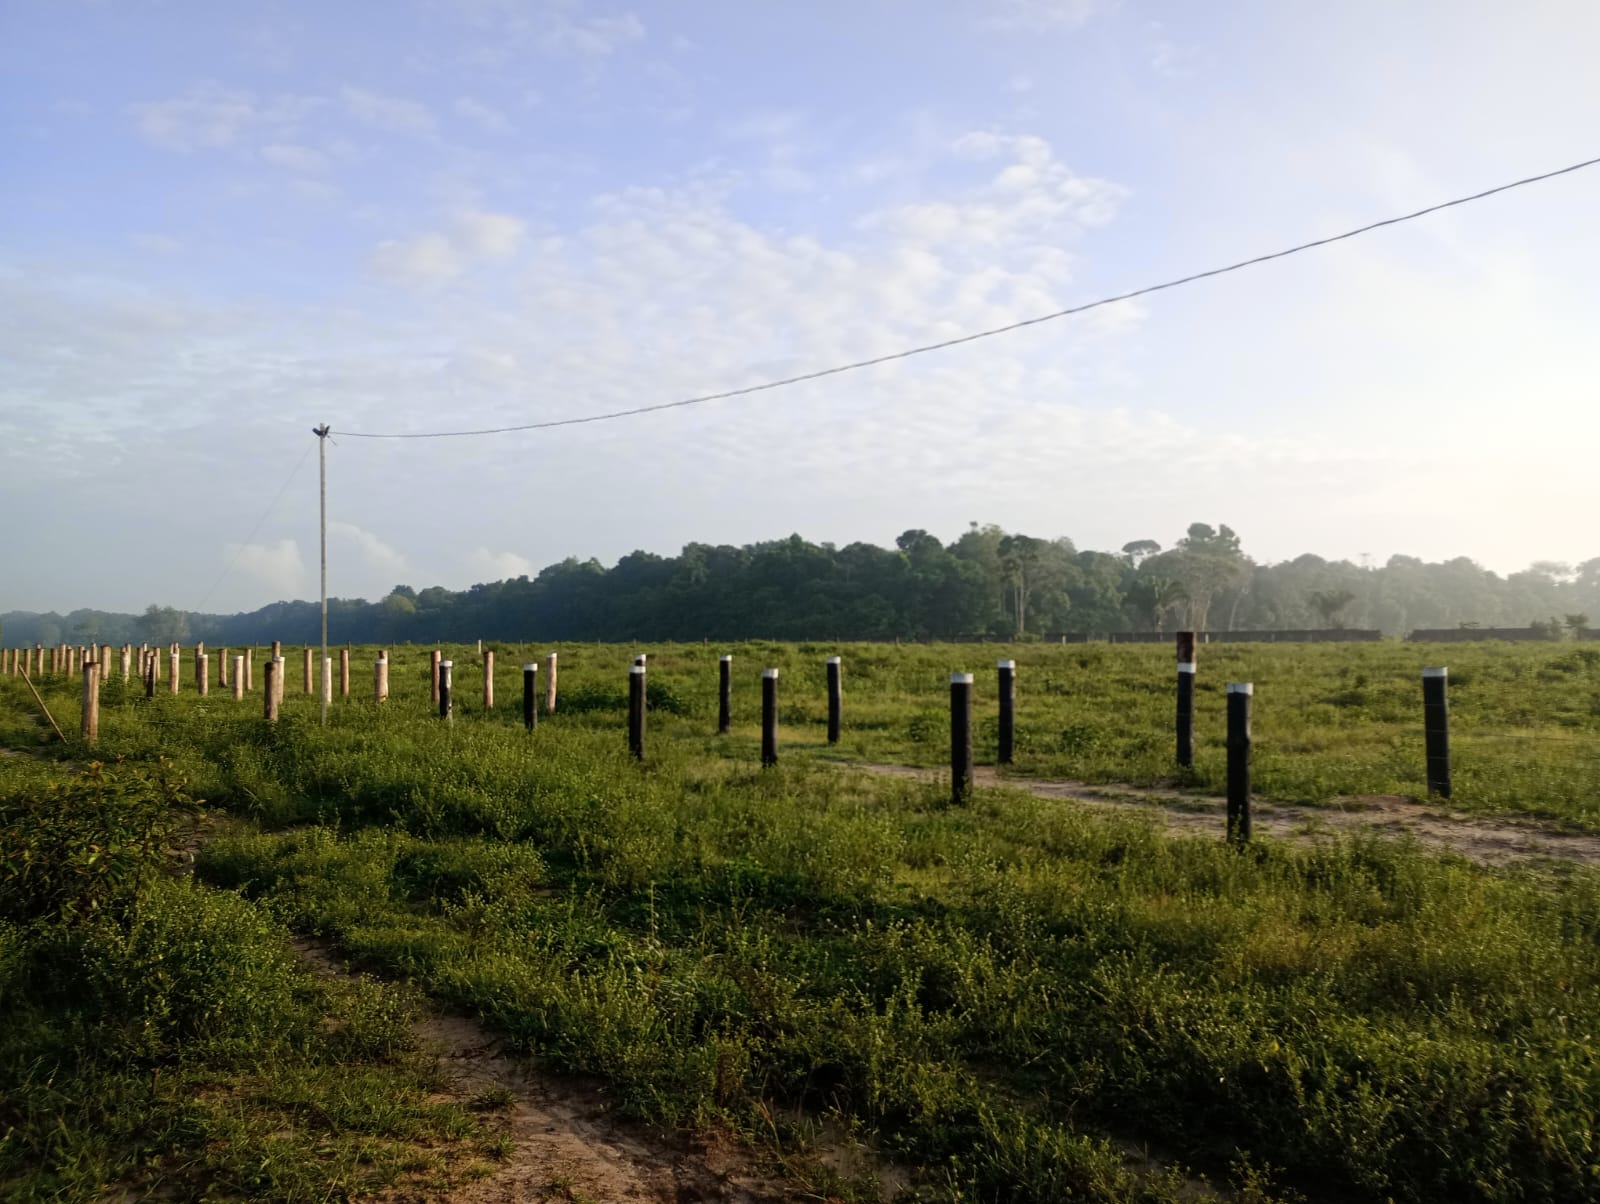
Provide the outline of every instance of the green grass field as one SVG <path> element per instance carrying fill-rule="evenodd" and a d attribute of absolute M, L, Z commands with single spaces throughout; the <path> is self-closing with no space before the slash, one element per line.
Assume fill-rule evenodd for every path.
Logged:
<path fill-rule="evenodd" d="M 426 649 L 394 649 L 389 703 L 371 703 L 371 650 L 357 650 L 352 695 L 320 730 L 293 652 L 283 719 L 269 729 L 257 693 L 243 702 L 106 685 L 99 750 L 114 788 L 75 779 L 66 766 L 0 760 L 0 835 L 39 854 L 0 894 L 0 1006 L 26 1019 L 0 1036 L 0 1184 L 19 1199 L 95 1199 L 99 1181 L 166 1182 L 178 1197 L 337 1198 L 410 1173 L 448 1178 L 468 1155 L 407 1169 L 405 1150 L 473 1148 L 472 1118 L 426 1105 L 423 1072 L 395 1028 L 404 997 L 381 987 L 347 1000 L 288 961 L 287 932 L 318 935 L 379 976 L 482 1019 L 550 1072 L 599 1076 L 622 1112 L 673 1125 L 733 1128 L 762 1149 L 794 1149 L 824 1119 L 920 1170 L 924 1200 L 1183 1200 L 1187 1186 L 1126 1153 L 1136 1147 L 1253 1200 L 1576 1200 L 1600 1197 L 1600 876 L 1582 869 L 1492 870 L 1372 838 L 1244 850 L 1009 790 L 981 790 L 961 809 L 938 787 L 853 773 L 825 758 L 941 764 L 949 671 L 979 672 L 980 750 L 993 744 L 993 659 L 1019 660 L 1019 774 L 1171 784 L 1172 650 L 1153 647 L 742 646 L 559 647 L 561 708 L 530 736 L 519 726 L 520 664 L 534 650 L 499 645 L 498 709 L 485 716 L 475 654 L 454 648 L 458 709 L 451 725 L 429 715 Z M 1459 806 L 1596 828 L 1600 652 L 1573 646 L 1383 646 L 1202 648 L 1194 789 L 1219 789 L 1223 682 L 1256 682 L 1257 790 L 1310 803 L 1354 793 L 1421 794 L 1420 666 L 1450 664 Z M 195 881 L 159 873 L 161 842 L 125 838 L 128 814 L 168 814 L 173 774 L 224 818 L 197 853 Z M 46 747 L 23 684 L 0 678 L 0 744 L 84 761 L 83 747 Z M 628 663 L 648 650 L 653 703 L 646 763 L 625 754 L 623 705 Z M 782 761 L 757 766 L 758 676 L 767 665 L 782 669 Z M 101 886 L 96 907 L 69 908 L 95 843 L 120 850 L 131 869 Z M 837 751 L 824 744 L 823 658 L 845 657 L 845 738 Z M 272 1162 L 294 1191 L 242 1175 L 286 1129 L 314 1153 Z M 717 656 L 735 654 L 735 733 L 715 738 Z M 343 1111 L 281 1104 L 332 1088 L 333 1073 L 365 1075 Z M 44 690 L 57 719 L 76 728 L 76 692 L 64 681 Z M 191 1115 L 206 1099 L 228 1101 L 233 1131 Z M 868 1199 L 864 1185 L 814 1181 L 808 1191 Z M 61 837 L 62 790 L 83 820 Z"/>

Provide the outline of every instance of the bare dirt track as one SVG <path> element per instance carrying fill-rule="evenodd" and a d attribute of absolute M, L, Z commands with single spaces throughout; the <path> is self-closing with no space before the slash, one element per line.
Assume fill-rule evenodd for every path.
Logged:
<path fill-rule="evenodd" d="M 626 1204 L 769 1204 L 818 1198 L 757 1170 L 752 1155 L 730 1136 L 670 1132 L 616 1118 L 598 1084 L 539 1075 L 527 1061 L 507 1053 L 502 1042 L 470 1018 L 435 1014 L 418 1022 L 414 1030 L 421 1048 L 436 1060 L 446 1087 L 441 1097 L 471 1107 L 489 1100 L 490 1129 L 498 1127 L 506 1153 L 485 1175 L 442 1194 L 423 1194 L 402 1187 L 382 1197 L 392 1203 L 432 1200 L 441 1204 L 534 1204 L 538 1202 L 581 1201 Z M 307 964 L 319 973 L 342 976 L 349 973 L 337 955 L 321 942 L 300 938 L 294 945 Z"/>
<path fill-rule="evenodd" d="M 1435 802 L 1420 803 L 1401 796 L 1364 795 L 1340 798 L 1322 806 L 1291 804 L 1257 798 L 1251 802 L 1253 831 L 1285 840 L 1311 841 L 1321 834 L 1363 832 L 1395 837 L 1409 837 L 1431 851 L 1454 853 L 1487 866 L 1546 860 L 1600 866 L 1600 836 L 1566 832 L 1536 822 L 1472 817 Z M 984 766 L 975 770 L 975 786 L 1018 789 L 1040 797 L 1149 816 L 1178 834 L 1220 836 L 1226 831 L 1226 800 L 1218 797 L 1176 791 L 1013 776 Z M 877 775 L 932 782 L 948 778 L 948 771 L 887 764 L 848 762 L 845 766 Z"/>

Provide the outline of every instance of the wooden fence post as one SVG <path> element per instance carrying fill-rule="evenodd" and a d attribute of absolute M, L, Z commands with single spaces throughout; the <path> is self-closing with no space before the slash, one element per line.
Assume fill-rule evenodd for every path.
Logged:
<path fill-rule="evenodd" d="M 643 760 L 647 705 L 646 666 L 636 663 L 630 667 L 629 683 L 628 735 L 630 752 L 638 759 Z"/>
<path fill-rule="evenodd" d="M 238 654 L 233 657 L 232 686 L 234 700 L 242 700 L 244 695 L 245 673 L 244 669 L 245 659 L 243 654 Z"/>
<path fill-rule="evenodd" d="M 218 683 L 220 688 L 229 688 L 232 683 L 231 667 L 233 659 L 230 648 L 222 648 L 218 663 Z"/>
<path fill-rule="evenodd" d="M 281 641 L 277 640 L 271 641 L 271 658 L 275 660 L 280 658 L 282 653 Z"/>
<path fill-rule="evenodd" d="M 388 675 L 389 664 L 386 654 L 380 653 L 374 664 L 374 701 L 380 704 L 387 699 L 389 690 Z"/>
<path fill-rule="evenodd" d="M 169 652 L 169 691 L 172 695 L 176 695 L 180 692 L 181 676 L 181 655 L 177 650 Z"/>
<path fill-rule="evenodd" d="M 1427 667 L 1422 670 L 1424 707 L 1426 775 L 1428 793 L 1447 799 L 1451 797 L 1451 771 L 1449 741 L 1448 693 L 1447 689 L 1448 671 L 1446 667 Z"/>
<path fill-rule="evenodd" d="M 209 690 L 209 656 L 205 653 L 199 653 L 196 658 L 196 685 L 198 693 L 202 697 L 208 696 Z"/>
<path fill-rule="evenodd" d="M 956 673 L 950 674 L 950 705 L 952 804 L 961 806 L 970 798 L 973 776 L 973 751 L 972 728 L 974 678 L 972 673 Z"/>
<path fill-rule="evenodd" d="M 778 689 L 779 669 L 767 667 L 762 674 L 762 709 L 761 762 L 763 766 L 770 767 L 777 764 L 778 720 Z"/>
<path fill-rule="evenodd" d="M 245 649 L 243 655 L 243 665 L 244 687 L 245 692 L 251 692 L 253 688 L 253 646 Z"/>
<path fill-rule="evenodd" d="M 351 649 L 347 646 L 340 649 L 340 696 L 348 699 L 350 692 L 350 665 Z"/>
<path fill-rule="evenodd" d="M 494 674 L 495 652 L 491 649 L 484 651 L 482 655 L 483 673 L 483 706 L 486 713 L 492 710 L 494 706 Z"/>
<path fill-rule="evenodd" d="M 320 686 L 321 690 L 320 701 L 325 705 L 331 705 L 333 696 L 333 663 L 332 656 L 322 658 Z"/>
<path fill-rule="evenodd" d="M 1015 662 L 1009 658 L 997 661 L 997 682 L 999 693 L 999 707 L 997 763 L 1001 765 L 1011 765 L 1014 759 L 1015 727 Z"/>
<path fill-rule="evenodd" d="M 827 658 L 826 667 L 826 674 L 828 701 L 827 724 L 827 742 L 831 745 L 837 745 L 840 740 L 842 721 L 842 661 L 839 656 Z"/>
<path fill-rule="evenodd" d="M 546 670 L 547 674 L 546 687 L 546 714 L 554 714 L 557 707 L 557 665 L 558 653 L 552 652 L 546 656 Z"/>
<path fill-rule="evenodd" d="M 98 737 L 99 707 L 99 688 L 100 672 L 98 662 L 91 660 L 85 663 L 82 670 L 83 693 L 82 698 L 81 735 L 87 743 L 94 744 Z"/>
<path fill-rule="evenodd" d="M 523 664 L 523 694 L 522 698 L 523 718 L 526 730 L 532 732 L 537 725 L 537 662 Z"/>
<path fill-rule="evenodd" d="M 281 658 L 272 658 L 265 663 L 264 702 L 264 718 L 270 723 L 277 722 L 279 715 L 279 685 L 284 662 Z"/>
<path fill-rule="evenodd" d="M 437 682 L 439 717 L 443 720 L 453 722 L 452 677 L 453 661 L 441 660 L 437 662 L 438 671 Z"/>
<path fill-rule="evenodd" d="M 146 700 L 153 699 L 157 682 L 156 657 L 151 653 L 147 653 L 144 658 L 143 677 Z"/>
<path fill-rule="evenodd" d="M 304 694 L 309 695 L 313 694 L 314 687 L 313 682 L 313 649 L 308 646 L 303 651 L 304 677 Z"/>
<path fill-rule="evenodd" d="M 719 662 L 719 698 L 718 735 L 728 734 L 731 728 L 731 672 L 733 659 L 731 655 L 722 655 Z"/>
<path fill-rule="evenodd" d="M 1193 727 L 1194 709 L 1194 692 L 1196 669 L 1196 635 L 1192 630 L 1176 633 L 1177 679 L 1176 712 L 1176 761 L 1179 767 L 1188 768 L 1193 767 L 1194 749 Z"/>
<path fill-rule="evenodd" d="M 273 658 L 272 663 L 276 666 L 273 684 L 277 707 L 281 708 L 284 701 L 286 689 L 287 665 L 286 658 L 279 656 Z"/>
<path fill-rule="evenodd" d="M 440 676 L 442 660 L 442 651 L 436 648 L 430 652 L 431 700 L 436 707 L 440 700 Z"/>
<path fill-rule="evenodd" d="M 1243 845 L 1251 839 L 1251 806 L 1252 712 L 1253 684 L 1236 682 L 1227 684 L 1227 839 L 1234 844 Z"/>

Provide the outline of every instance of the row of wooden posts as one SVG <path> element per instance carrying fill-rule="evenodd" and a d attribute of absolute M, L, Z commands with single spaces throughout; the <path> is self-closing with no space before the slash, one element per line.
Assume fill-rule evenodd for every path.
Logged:
<path fill-rule="evenodd" d="M 32 678 L 36 673 L 83 674 L 82 737 L 91 743 L 98 737 L 99 685 L 111 668 L 112 646 L 62 647 L 0 651 L 0 672 Z M 1229 840 L 1249 840 L 1253 683 L 1227 683 L 1226 737 Z M 1429 793 L 1449 798 L 1451 791 L 1446 668 L 1423 669 L 1426 777 Z M 950 676 L 952 799 L 959 804 L 969 796 L 973 774 L 973 674 L 955 673 Z M 1194 766 L 1195 633 L 1183 631 L 1176 636 L 1176 763 L 1185 769 Z M 161 677 L 161 661 L 167 658 L 169 693 L 179 693 L 180 647 L 175 643 L 164 649 L 122 646 L 121 673 L 128 680 L 136 653 L 147 699 L 154 696 Z M 997 764 L 1012 764 L 1015 748 L 1016 664 L 1006 658 L 997 662 L 998 719 Z M 635 758 L 644 758 L 647 710 L 647 655 L 639 654 L 630 668 L 628 699 L 628 745 Z M 768 767 L 778 762 L 778 668 L 762 672 L 761 762 Z M 440 717 L 448 722 L 454 716 L 453 663 L 436 648 L 430 654 L 431 697 Z M 833 656 L 826 661 L 828 744 L 839 743 L 843 716 L 842 658 Z M 276 640 L 265 666 L 264 717 L 276 722 L 283 699 L 287 665 Z M 253 648 L 232 656 L 231 675 L 226 649 L 221 658 L 220 681 L 238 699 L 252 689 Z M 523 669 L 522 717 L 528 731 L 536 727 L 538 715 L 538 663 L 525 663 Z M 725 735 L 731 729 L 732 655 L 720 657 L 718 732 Z M 388 700 L 388 653 L 381 649 L 373 667 L 373 698 L 380 703 Z M 546 655 L 544 710 L 554 714 L 557 704 L 557 653 Z M 194 681 L 201 696 L 209 692 L 208 654 L 201 643 L 194 653 Z M 494 708 L 494 651 L 483 650 L 483 706 Z M 350 694 L 350 649 L 339 654 L 340 695 Z M 332 657 L 323 660 L 321 679 L 323 698 L 332 699 Z M 313 694 L 313 649 L 304 649 L 304 690 Z"/>

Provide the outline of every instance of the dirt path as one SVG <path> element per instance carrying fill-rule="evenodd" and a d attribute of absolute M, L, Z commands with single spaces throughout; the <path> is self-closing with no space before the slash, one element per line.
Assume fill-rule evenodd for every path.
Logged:
<path fill-rule="evenodd" d="M 620 1120 L 612 1115 L 599 1084 L 536 1075 L 527 1061 L 508 1054 L 500 1041 L 474 1020 L 457 1016 L 433 1016 L 414 1027 L 421 1048 L 436 1058 L 448 1087 L 444 1098 L 464 1105 L 492 1099 L 501 1105 L 488 1114 L 509 1142 L 509 1153 L 487 1176 L 430 1199 L 449 1204 L 529 1204 L 542 1201 L 582 1201 L 627 1204 L 687 1204 L 704 1201 L 731 1204 L 770 1204 L 816 1198 L 796 1185 L 760 1173 L 750 1153 L 731 1137 L 682 1134 Z M 321 974 L 344 975 L 350 972 L 325 944 L 301 938 L 294 943 L 305 962 Z M 396 1202 L 419 1199 L 403 1190 L 391 1198 Z"/>
<path fill-rule="evenodd" d="M 1427 849 L 1453 852 L 1483 864 L 1494 865 L 1540 860 L 1555 860 L 1600 866 L 1600 837 L 1565 832 L 1530 822 L 1476 818 L 1429 803 L 1417 803 L 1401 796 L 1365 795 L 1336 799 L 1324 806 L 1306 806 L 1253 799 L 1252 830 L 1281 839 L 1308 840 L 1320 833 L 1370 832 L 1393 836 L 1410 836 Z M 1226 802 L 1223 798 L 1175 791 L 1001 775 L 988 766 L 975 770 L 975 785 L 1018 789 L 1042 797 L 1159 817 L 1168 829 L 1187 835 L 1221 836 L 1226 827 Z M 849 762 L 848 766 L 871 774 L 930 782 L 949 775 L 947 771 L 888 764 Z"/>

